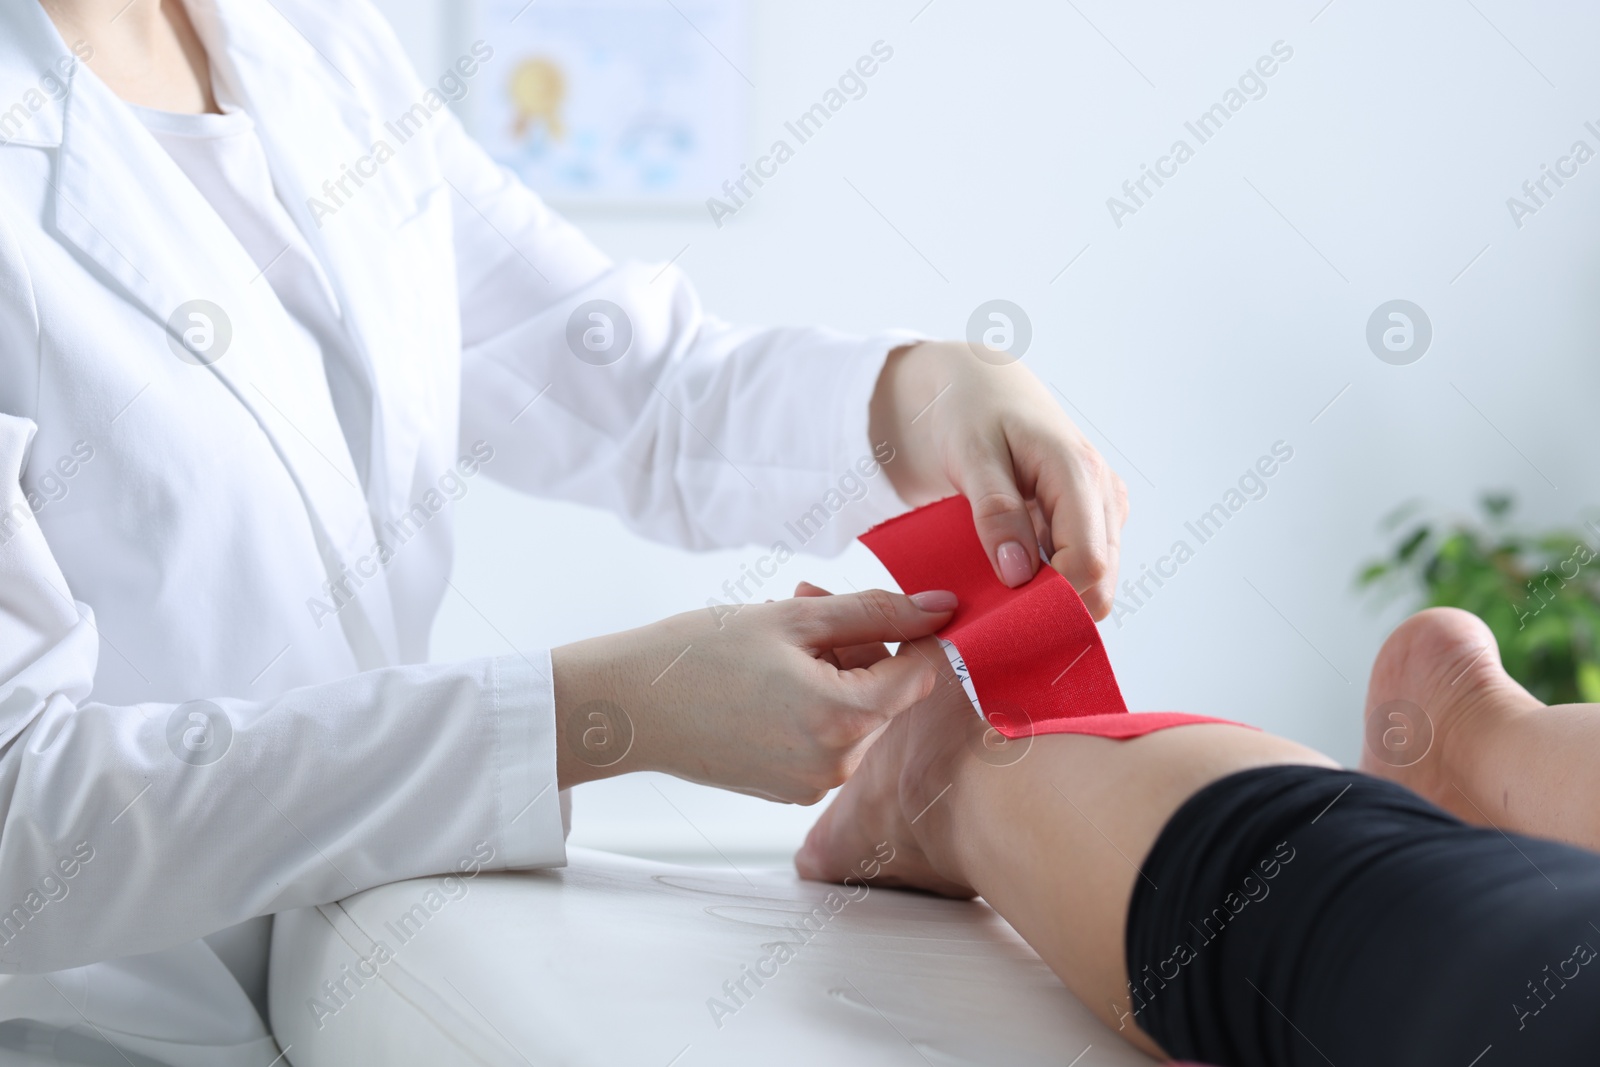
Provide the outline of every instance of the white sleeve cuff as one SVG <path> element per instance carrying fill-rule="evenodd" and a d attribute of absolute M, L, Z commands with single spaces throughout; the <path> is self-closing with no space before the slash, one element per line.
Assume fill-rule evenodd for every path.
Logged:
<path fill-rule="evenodd" d="M 561 797 L 557 787 L 556 732 L 551 662 L 548 650 L 536 650 L 527 657 L 512 654 L 492 660 L 492 712 L 496 726 L 496 768 L 500 806 L 499 819 L 506 867 L 554 867 L 566 864 L 565 831 Z"/>

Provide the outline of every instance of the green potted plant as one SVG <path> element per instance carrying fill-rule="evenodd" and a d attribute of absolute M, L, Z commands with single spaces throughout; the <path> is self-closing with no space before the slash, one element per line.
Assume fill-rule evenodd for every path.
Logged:
<path fill-rule="evenodd" d="M 1411 595 L 1417 607 L 1450 606 L 1472 612 L 1487 623 L 1495 635 L 1506 670 L 1539 699 L 1547 703 L 1600 702 L 1600 549 L 1600 525 L 1590 521 L 1583 532 L 1561 529 L 1531 535 L 1514 529 L 1509 519 L 1515 502 L 1509 493 L 1489 493 L 1480 498 L 1481 518 L 1430 516 L 1414 501 L 1386 517 L 1382 528 L 1398 537 L 1390 554 L 1363 567 L 1356 580 L 1360 588 L 1385 588 L 1393 595 Z"/>

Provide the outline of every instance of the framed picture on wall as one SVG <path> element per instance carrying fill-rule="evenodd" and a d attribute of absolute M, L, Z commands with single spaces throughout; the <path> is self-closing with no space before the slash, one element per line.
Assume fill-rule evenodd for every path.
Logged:
<path fill-rule="evenodd" d="M 468 121 L 484 148 L 548 200 L 559 206 L 699 207 L 743 161 L 754 90 L 749 80 L 750 22 L 747 0 L 477 0 L 478 36 L 494 49 L 486 91 L 476 96 Z"/>

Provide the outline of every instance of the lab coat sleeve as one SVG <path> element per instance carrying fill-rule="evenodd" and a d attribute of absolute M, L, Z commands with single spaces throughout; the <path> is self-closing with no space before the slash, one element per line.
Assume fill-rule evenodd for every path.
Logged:
<path fill-rule="evenodd" d="M 38 973 L 166 948 L 260 915 L 339 899 L 363 889 L 413 876 L 564 862 L 564 837 L 555 779 L 553 710 L 548 705 L 548 655 L 378 670 L 256 701 L 217 698 L 181 704 L 107 705 L 91 695 L 101 643 L 90 607 L 73 599 L 18 483 L 34 423 L 0 414 L 0 973 Z"/>
<path fill-rule="evenodd" d="M 693 287 L 674 264 L 613 263 L 513 175 L 495 165 L 451 117 L 440 126 L 438 155 L 453 198 L 464 349 L 462 439 L 506 441 L 492 475 L 528 492 L 605 507 L 645 536 L 695 549 L 782 541 L 791 549 L 836 553 L 861 531 L 905 508 L 881 467 L 894 456 L 887 444 L 868 440 L 868 405 L 887 353 L 920 338 L 901 331 L 856 337 L 820 328 L 760 329 L 733 327 L 705 313 Z M 583 339 L 591 328 L 590 343 L 612 342 L 611 351 L 590 352 Z"/>

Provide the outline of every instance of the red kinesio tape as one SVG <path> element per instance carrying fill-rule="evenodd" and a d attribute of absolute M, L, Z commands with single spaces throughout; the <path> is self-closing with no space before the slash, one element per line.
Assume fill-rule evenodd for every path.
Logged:
<path fill-rule="evenodd" d="M 1129 713 L 1094 622 L 1071 584 L 1050 566 L 1042 566 L 1031 581 L 1016 589 L 1008 588 L 997 576 L 978 537 L 968 500 L 955 495 L 884 523 L 859 538 L 882 561 L 905 593 L 942 589 L 954 592 L 961 601 L 951 621 L 938 636 L 954 645 L 966 664 L 983 714 L 991 726 L 1008 739 L 1058 732 L 1126 739 L 1174 726 L 1227 720 L 1169 712 Z"/>

